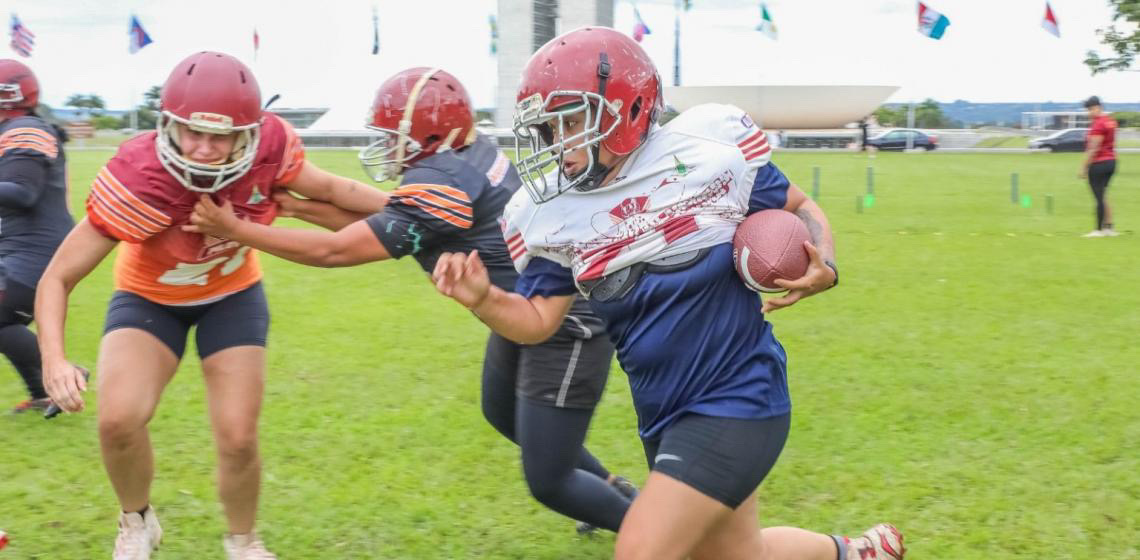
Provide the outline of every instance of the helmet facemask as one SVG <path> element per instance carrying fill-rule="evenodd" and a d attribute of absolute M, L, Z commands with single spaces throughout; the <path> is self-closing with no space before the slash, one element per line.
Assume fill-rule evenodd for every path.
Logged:
<path fill-rule="evenodd" d="M 376 133 L 379 138 L 361 150 L 358 156 L 367 175 L 377 182 L 381 182 L 393 179 L 401 175 L 405 167 L 422 152 L 423 147 L 405 131 L 387 129 L 368 124 L 367 128 Z"/>
<path fill-rule="evenodd" d="M 0 109 L 17 107 L 19 103 L 25 99 L 21 88 L 18 83 L 5 83 L 0 85 Z"/>
<path fill-rule="evenodd" d="M 156 146 L 159 159 L 165 169 L 188 190 L 205 193 L 216 192 L 241 178 L 252 168 L 260 140 L 260 122 L 239 126 L 233 126 L 231 117 L 209 113 L 192 113 L 189 120 L 167 111 L 161 111 L 158 116 Z M 229 157 L 222 163 L 200 163 L 186 158 L 181 150 L 179 124 L 198 132 L 217 134 L 238 133 Z"/>
<path fill-rule="evenodd" d="M 524 187 L 536 204 L 542 204 L 572 189 L 586 190 L 597 188 L 609 170 L 598 161 L 602 143 L 621 123 L 620 102 L 610 102 L 597 93 L 578 91 L 553 91 L 544 101 L 538 93 L 518 103 L 514 123 L 516 166 Z M 587 163 L 584 169 L 571 177 L 566 176 L 563 165 L 565 153 L 586 149 Z M 570 136 L 566 136 L 566 119 L 579 116 L 583 123 L 583 130 Z M 603 118 L 608 113 L 613 120 L 603 131 Z"/>

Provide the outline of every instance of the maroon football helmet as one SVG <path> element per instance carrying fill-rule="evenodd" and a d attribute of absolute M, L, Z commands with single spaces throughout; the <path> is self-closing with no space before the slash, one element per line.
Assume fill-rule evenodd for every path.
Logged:
<path fill-rule="evenodd" d="M 533 55 L 524 69 L 518 92 L 514 128 L 519 173 L 525 186 L 536 203 L 545 202 L 575 187 L 594 187 L 605 174 L 606 169 L 597 161 L 599 146 L 618 156 L 629 154 L 643 143 L 663 108 L 661 80 L 654 64 L 638 43 L 623 33 L 604 27 L 585 27 L 564 34 L 551 40 Z M 583 172 L 573 177 L 565 177 L 562 172 L 562 154 L 566 151 L 586 149 L 589 155 L 589 164 Z M 569 137 L 562 134 L 565 120 L 571 116 L 585 123 L 584 131 Z M 546 173 L 553 163 L 558 165 L 555 182 L 551 184 Z"/>
<path fill-rule="evenodd" d="M 251 71 L 235 57 L 222 53 L 205 51 L 191 55 L 177 65 L 162 87 L 157 129 L 157 152 L 163 165 L 185 188 L 199 192 L 215 192 L 239 179 L 252 168 L 260 137 L 259 130 L 262 120 L 260 89 Z M 195 131 L 222 135 L 238 133 L 233 150 L 225 161 L 217 163 L 199 163 L 186 158 L 179 147 L 179 123 Z"/>
<path fill-rule="evenodd" d="M 35 75 L 29 67 L 19 61 L 11 59 L 0 59 L 0 116 L 7 118 L 29 112 L 37 106 L 39 94 L 39 84 Z"/>
<path fill-rule="evenodd" d="M 384 82 L 377 91 L 366 127 L 381 137 L 360 152 L 359 156 L 366 173 L 376 181 L 388 180 L 399 176 L 408 165 L 427 156 L 468 145 L 475 139 L 475 129 L 471 101 L 463 85 L 451 74 L 443 70 L 418 67 L 401 71 Z"/>

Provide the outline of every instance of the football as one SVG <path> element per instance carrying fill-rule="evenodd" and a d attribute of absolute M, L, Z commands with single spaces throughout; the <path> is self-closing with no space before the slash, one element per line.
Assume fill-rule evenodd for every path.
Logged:
<path fill-rule="evenodd" d="M 793 213 L 780 210 L 764 210 L 747 217 L 737 228 L 733 241 L 733 259 L 737 272 L 748 287 L 758 292 L 780 292 L 785 290 L 774 283 L 778 279 L 793 280 L 801 277 L 806 273 L 810 260 L 803 242 L 811 240 L 809 231 L 803 221 Z"/>

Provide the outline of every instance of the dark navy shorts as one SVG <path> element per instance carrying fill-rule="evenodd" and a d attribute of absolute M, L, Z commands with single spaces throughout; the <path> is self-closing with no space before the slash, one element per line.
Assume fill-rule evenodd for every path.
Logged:
<path fill-rule="evenodd" d="M 756 490 L 775 464 L 788 437 L 790 425 L 790 414 L 763 419 L 743 419 L 687 414 L 665 429 L 659 438 L 642 441 L 650 469 L 669 476 L 724 504 L 731 509 L 736 509 Z"/>
<path fill-rule="evenodd" d="M 164 343 L 180 359 L 184 353 L 188 332 L 192 326 L 197 326 L 195 335 L 199 358 L 203 359 L 221 350 L 238 346 L 266 346 L 270 318 L 267 301 L 262 285 L 258 282 L 250 287 L 216 301 L 199 305 L 177 306 L 156 303 L 130 292 L 116 291 L 111 299 L 105 321 L 104 334 L 123 328 L 136 328 L 152 334 Z"/>

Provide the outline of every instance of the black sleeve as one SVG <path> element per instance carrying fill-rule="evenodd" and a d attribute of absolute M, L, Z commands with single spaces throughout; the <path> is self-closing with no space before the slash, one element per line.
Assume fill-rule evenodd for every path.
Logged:
<path fill-rule="evenodd" d="M 463 235 L 473 224 L 473 211 L 470 195 L 461 188 L 453 177 L 441 171 L 429 168 L 414 167 L 406 171 L 400 187 L 393 192 L 385 209 L 367 219 L 369 226 L 394 259 L 436 247 L 447 237 Z"/>
<path fill-rule="evenodd" d="M 382 211 L 367 218 L 366 222 L 391 257 L 397 259 L 407 255 L 413 255 L 425 249 L 435 248 L 446 235 L 425 226 L 421 218 L 410 213 L 403 207 L 390 205 Z"/>
<path fill-rule="evenodd" d="M 0 206 L 19 208 L 27 208 L 33 206 L 39 198 L 45 188 L 44 184 L 46 173 L 45 165 L 41 158 L 14 156 L 0 158 Z"/>

